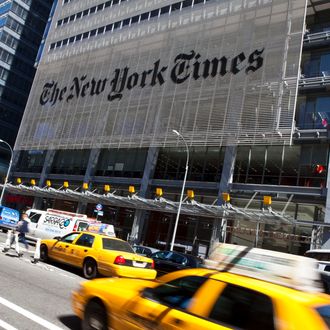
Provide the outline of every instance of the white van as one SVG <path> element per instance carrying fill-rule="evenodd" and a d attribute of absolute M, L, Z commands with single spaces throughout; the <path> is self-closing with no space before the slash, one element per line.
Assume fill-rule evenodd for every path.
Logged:
<path fill-rule="evenodd" d="M 61 237 L 73 231 L 81 231 L 86 230 L 91 223 L 94 223 L 85 214 L 81 214 L 69 212 L 53 209 L 47 209 L 46 211 L 35 209 L 31 209 L 26 212 L 30 220 L 29 225 L 29 231 L 26 236 L 28 240 L 29 239 L 35 240 L 37 238 L 46 239 L 48 238 Z"/>

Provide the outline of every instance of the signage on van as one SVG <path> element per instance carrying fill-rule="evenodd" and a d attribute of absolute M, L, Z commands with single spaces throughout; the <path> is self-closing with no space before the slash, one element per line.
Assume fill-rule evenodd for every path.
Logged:
<path fill-rule="evenodd" d="M 58 236 L 62 237 L 67 234 L 74 231 L 81 231 L 86 230 L 91 222 L 87 217 L 87 215 L 53 209 L 41 210 L 35 209 L 31 209 L 27 211 L 27 213 L 30 220 L 29 227 L 29 232 L 27 238 L 33 239 L 42 238 L 42 239 L 51 238 Z"/>

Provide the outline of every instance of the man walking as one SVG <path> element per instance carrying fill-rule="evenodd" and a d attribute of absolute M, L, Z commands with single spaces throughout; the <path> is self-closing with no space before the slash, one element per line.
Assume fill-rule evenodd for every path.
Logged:
<path fill-rule="evenodd" d="M 22 214 L 21 220 L 19 221 L 16 229 L 19 234 L 19 241 L 25 245 L 26 252 L 27 250 L 28 252 L 29 247 L 28 243 L 27 243 L 25 235 L 29 232 L 28 227 L 28 217 L 26 213 L 24 211 Z"/>

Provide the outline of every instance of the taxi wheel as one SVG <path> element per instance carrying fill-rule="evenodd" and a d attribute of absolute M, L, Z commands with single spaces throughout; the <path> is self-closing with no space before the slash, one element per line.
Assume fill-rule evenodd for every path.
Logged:
<path fill-rule="evenodd" d="M 48 250 L 46 245 L 41 245 L 40 248 L 40 260 L 44 262 L 47 262 L 48 260 Z"/>
<path fill-rule="evenodd" d="M 83 274 L 86 279 L 92 279 L 96 277 L 97 275 L 97 266 L 96 262 L 92 259 L 86 259 L 83 265 Z"/>
<path fill-rule="evenodd" d="M 82 330 L 106 330 L 108 329 L 107 322 L 107 314 L 104 306 L 96 301 L 92 301 L 88 303 L 88 304 L 85 311 L 84 318 L 82 322 Z"/>

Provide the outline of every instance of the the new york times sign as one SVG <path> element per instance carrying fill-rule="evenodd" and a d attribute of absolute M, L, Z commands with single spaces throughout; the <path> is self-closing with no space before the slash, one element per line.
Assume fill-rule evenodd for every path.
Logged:
<path fill-rule="evenodd" d="M 54 81 L 48 82 L 43 86 L 43 90 L 40 96 L 40 104 L 43 105 L 49 104 L 54 105 L 60 102 L 71 102 L 77 99 L 92 96 L 98 96 L 104 93 L 108 93 L 107 96 L 108 101 L 121 100 L 125 92 L 137 88 L 143 88 L 147 86 L 162 86 L 168 78 L 175 84 L 183 84 L 188 78 L 196 80 L 212 78 L 229 74 L 237 75 L 241 72 L 247 74 L 254 72 L 261 68 L 263 64 L 263 56 L 264 48 L 255 50 L 249 54 L 242 52 L 232 58 L 224 56 L 211 59 L 204 59 L 201 54 L 193 50 L 188 53 L 182 53 L 177 55 L 174 59 L 173 67 L 162 66 L 160 60 L 155 61 L 152 67 L 141 72 L 131 72 L 129 67 L 119 68 L 115 69 L 112 77 L 109 78 L 97 79 L 83 75 L 79 77 L 74 77 L 72 83 L 68 86 L 59 86 L 59 83 Z"/>

